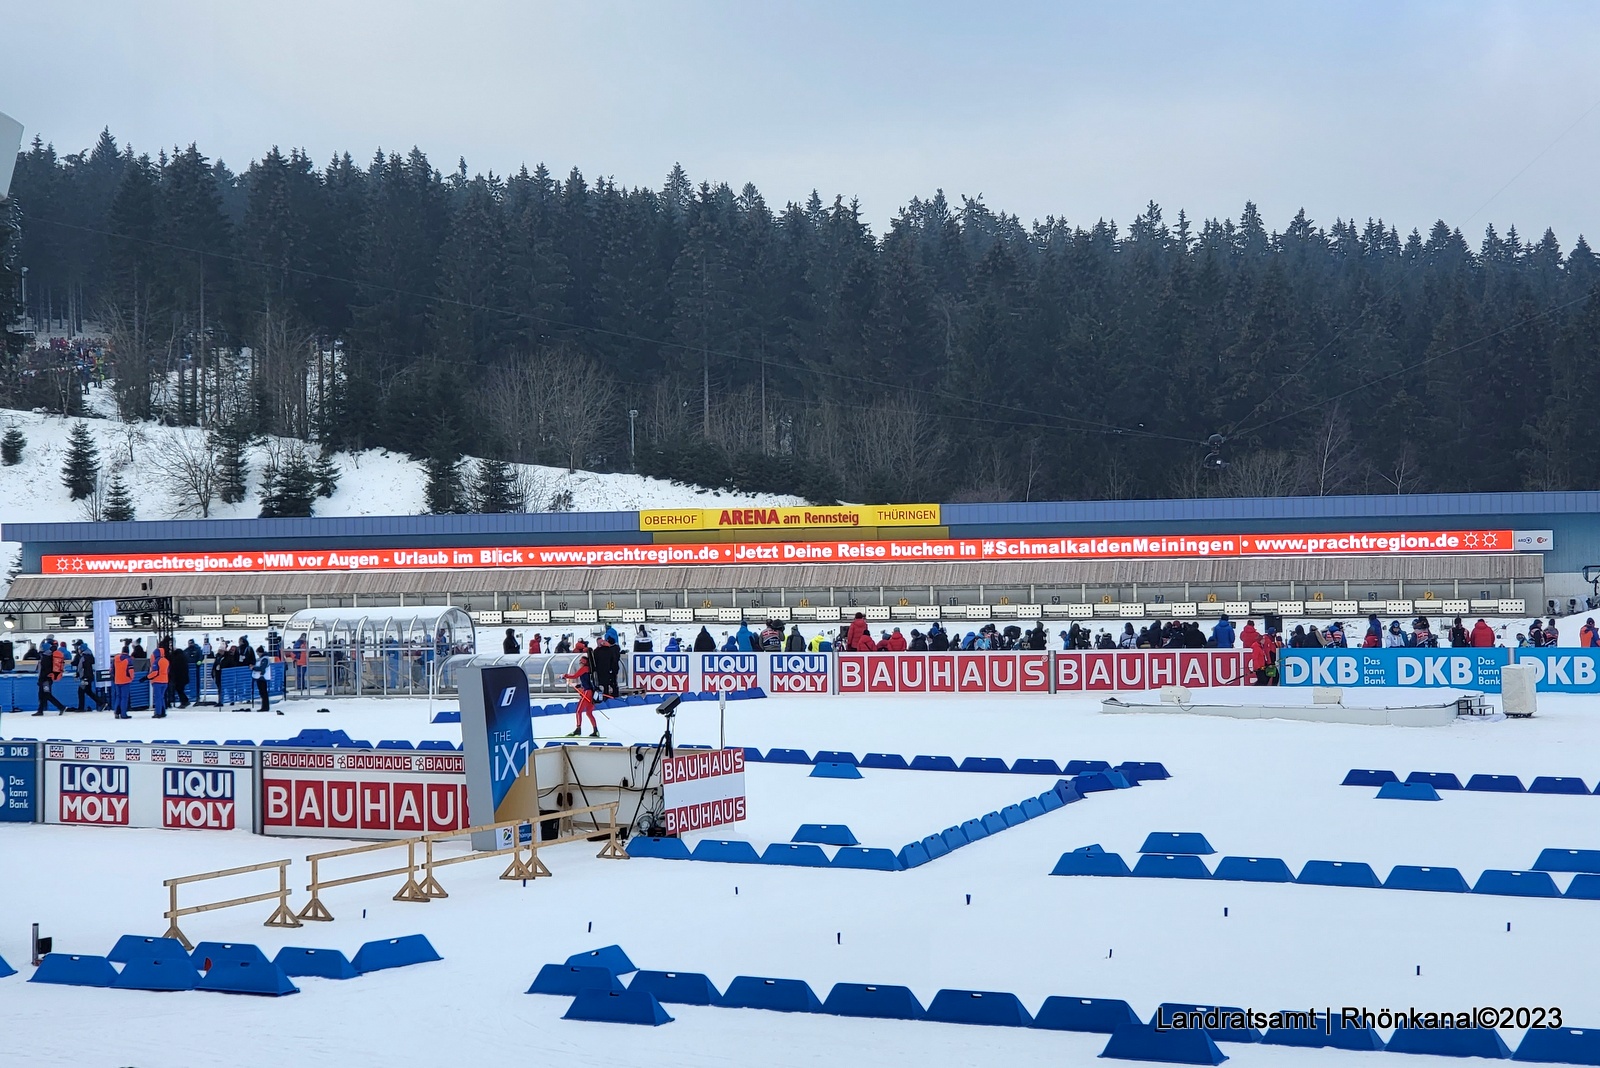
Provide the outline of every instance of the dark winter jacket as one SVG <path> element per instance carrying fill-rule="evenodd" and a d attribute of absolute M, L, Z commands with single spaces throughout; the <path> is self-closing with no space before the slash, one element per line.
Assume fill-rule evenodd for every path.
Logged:
<path fill-rule="evenodd" d="M 708 630 L 703 626 L 701 630 L 694 640 L 693 650 L 697 652 L 715 652 L 717 648 L 715 640 L 710 634 Z"/>

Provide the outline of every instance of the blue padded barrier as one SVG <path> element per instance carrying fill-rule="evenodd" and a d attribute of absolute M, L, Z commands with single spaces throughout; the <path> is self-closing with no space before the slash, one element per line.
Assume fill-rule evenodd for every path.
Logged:
<path fill-rule="evenodd" d="M 180 948 L 179 953 L 137 957 L 126 964 L 112 986 L 117 989 L 156 991 L 165 992 L 194 990 L 202 976 L 188 956 Z"/>
<path fill-rule="evenodd" d="M 1188 1064 L 1217 1065 L 1227 1059 L 1208 1034 L 1198 1030 L 1171 1030 L 1159 1031 L 1152 1026 L 1128 1024 L 1118 1027 L 1111 1036 L 1099 1057 L 1106 1058 Z"/>
<path fill-rule="evenodd" d="M 428 962 L 438 961 L 442 959 L 422 933 L 392 938 L 375 940 L 364 943 L 352 958 L 352 965 L 363 974 L 381 970 Z"/>
<path fill-rule="evenodd" d="M 1057 797 L 1064 805 L 1073 803 L 1082 799 L 1082 794 L 1074 780 L 1063 779 L 1058 781 L 1053 790 Z"/>
<path fill-rule="evenodd" d="M 224 746 L 235 747 L 239 746 L 246 747 L 253 747 L 257 744 L 253 740 L 247 739 L 225 739 Z"/>
<path fill-rule="evenodd" d="M 451 742 L 443 740 L 424 740 L 417 743 L 417 749 L 423 751 L 454 751 L 454 746 Z"/>
<path fill-rule="evenodd" d="M 299 992 L 299 988 L 274 964 L 241 959 L 231 959 L 215 963 L 194 988 L 202 991 L 270 996 L 282 996 Z"/>
<path fill-rule="evenodd" d="M 696 1005 L 715 1006 L 721 1004 L 721 996 L 707 976 L 702 973 L 673 972 L 641 970 L 635 973 L 627 989 L 652 994 L 658 1002 Z"/>
<path fill-rule="evenodd" d="M 964 831 L 960 826 L 945 829 L 938 837 L 945 843 L 947 851 L 952 851 L 970 843 Z"/>
<path fill-rule="evenodd" d="M 829 859 L 819 845 L 806 843 L 773 843 L 768 845 L 759 858 L 761 863 L 771 865 L 817 867 L 829 867 Z"/>
<path fill-rule="evenodd" d="M 380 740 L 377 744 L 378 750 L 414 750 L 415 746 L 410 740 Z"/>
<path fill-rule="evenodd" d="M 813 758 L 814 763 L 838 763 L 856 765 L 858 761 L 854 754 L 846 751 L 828 751 L 824 750 L 816 753 Z"/>
<path fill-rule="evenodd" d="M 967 757 L 961 761 L 958 770 L 965 772 L 998 773 L 1007 773 L 1011 770 L 1003 759 L 995 757 Z"/>
<path fill-rule="evenodd" d="M 1569 884 L 1564 896 L 1573 899 L 1600 900 L 1600 874 L 1576 874 Z"/>
<path fill-rule="evenodd" d="M 1123 1025 L 1142 1025 L 1141 1021 L 1126 1001 L 1119 999 L 1084 998 L 1061 996 L 1048 996 L 1035 1016 L 1033 1024 L 1035 1028 L 1067 1031 L 1110 1034 Z"/>
<path fill-rule="evenodd" d="M 623 987 L 616 974 L 604 967 L 548 963 L 542 967 L 526 993 L 562 996 L 572 996 L 583 990 L 621 991 Z"/>
<path fill-rule="evenodd" d="M 907 770 L 910 766 L 901 754 L 867 753 L 862 758 L 859 766 L 866 768 L 875 768 L 889 770 Z"/>
<path fill-rule="evenodd" d="M 1342 781 L 1340 785 L 1351 786 L 1381 786 L 1387 783 L 1399 781 L 1398 777 L 1392 770 L 1376 769 L 1350 769 Z"/>
<path fill-rule="evenodd" d="M 1062 855 L 1050 874 L 1059 875 L 1126 876 L 1131 873 L 1118 853 L 1083 853 L 1074 851 Z"/>
<path fill-rule="evenodd" d="M 1054 811 L 1064 806 L 1064 802 L 1058 793 L 1053 789 L 1040 793 L 1036 799 L 1044 812 Z"/>
<path fill-rule="evenodd" d="M 1033 1025 L 1033 1019 L 1016 995 L 1008 992 L 1000 992 L 942 989 L 937 992 L 927 1008 L 924 1019 L 937 1022 L 1002 1026 L 1029 1027 Z"/>
<path fill-rule="evenodd" d="M 1496 1029 L 1483 1027 L 1463 1028 L 1420 1028 L 1396 1027 L 1386 1046 L 1388 1052 L 1461 1057 L 1478 1057 L 1506 1059 L 1511 1053 Z"/>
<path fill-rule="evenodd" d="M 821 1012 L 834 1015 L 869 1018 L 917 1020 L 924 1018 L 925 1010 L 910 989 L 903 986 L 848 983 L 835 983 L 824 1001 Z"/>
<path fill-rule="evenodd" d="M 1305 863 L 1296 881 L 1303 884 L 1354 887 L 1379 888 L 1381 884 L 1372 868 L 1364 862 L 1343 862 L 1312 860 Z"/>
<path fill-rule="evenodd" d="M 1459 790 L 1463 788 L 1456 774 L 1445 772 L 1426 772 L 1414 771 L 1407 776 L 1405 783 L 1426 783 L 1440 790 Z"/>
<path fill-rule="evenodd" d="M 122 935 L 106 958 L 114 963 L 126 964 L 135 959 L 151 957 L 169 957 L 175 954 L 188 956 L 188 952 L 177 939 L 165 937 Z"/>
<path fill-rule="evenodd" d="M 586 990 L 578 993 L 562 1018 L 567 1020 L 659 1026 L 673 1020 L 653 995 L 644 991 L 618 991 Z"/>
<path fill-rule="evenodd" d="M 1282 859 L 1273 857 L 1257 857 L 1225 856 L 1218 863 L 1212 877 L 1221 880 L 1286 883 L 1295 881 L 1292 872 Z"/>
<path fill-rule="evenodd" d="M 1120 772 L 1106 771 L 1080 775 L 1073 779 L 1072 783 L 1080 794 L 1127 788 L 1133 785 Z"/>
<path fill-rule="evenodd" d="M 676 860 L 689 860 L 691 856 L 688 846 L 682 839 L 674 837 L 653 838 L 644 836 L 635 836 L 628 840 L 626 851 L 631 858 L 650 858 Z"/>
<path fill-rule="evenodd" d="M 1116 765 L 1112 770 L 1121 773 L 1132 783 L 1164 780 L 1172 777 L 1161 762 L 1141 762 L 1129 761 Z"/>
<path fill-rule="evenodd" d="M 789 1012 L 822 1012 L 822 1003 L 804 980 L 743 976 L 735 976 L 722 996 L 722 1006 L 733 1008 L 750 1008 Z"/>
<path fill-rule="evenodd" d="M 813 767 L 809 777 L 814 777 L 836 779 L 859 779 L 863 778 L 861 771 L 855 764 L 839 763 L 817 763 Z"/>
<path fill-rule="evenodd" d="M 896 855 L 896 860 L 901 869 L 911 869 L 930 862 L 931 858 L 924 846 L 919 842 L 906 844 Z"/>
<path fill-rule="evenodd" d="M 841 847 L 834 856 L 831 867 L 886 871 L 897 871 L 903 868 L 895 853 L 885 848 L 853 847 Z"/>
<path fill-rule="evenodd" d="M 1385 799 L 1419 801 L 1437 801 L 1441 800 L 1436 788 L 1428 783 L 1410 783 L 1390 782 L 1382 785 L 1376 795 L 1376 799 Z"/>
<path fill-rule="evenodd" d="M 1131 873 L 1135 877 L 1191 879 L 1210 879 L 1211 873 L 1201 858 L 1191 854 L 1160 854 L 1148 853 L 1140 856 Z"/>
<path fill-rule="evenodd" d="M 810 756 L 804 749 L 775 748 L 767 752 L 765 762 L 774 763 L 799 764 L 808 764 L 812 763 Z"/>
<path fill-rule="evenodd" d="M 940 755 L 917 755 L 912 758 L 909 766 L 911 770 L 936 771 L 958 771 L 958 766 L 952 757 Z"/>
<path fill-rule="evenodd" d="M 761 762 L 765 761 L 764 755 L 760 749 L 752 747 L 744 747 L 745 760 L 750 763 Z"/>
<path fill-rule="evenodd" d="M 101 956 L 48 953 L 28 981 L 36 983 L 93 987 L 112 987 L 118 976 L 117 971 L 108 958 Z"/>
<path fill-rule="evenodd" d="M 1558 1029 L 1534 1028 L 1527 1031 L 1512 1057 L 1513 1061 L 1591 1065 L 1600 1065 L 1600 1029 L 1563 1027 Z"/>
<path fill-rule="evenodd" d="M 1238 1007 L 1175 1003 L 1160 1003 L 1151 1021 L 1152 1026 L 1170 1026 L 1177 1013 L 1208 1013 L 1214 1010 L 1220 1014 L 1243 1014 L 1244 1010 Z M 1262 1036 L 1258 1030 L 1250 1026 L 1234 1027 L 1225 1017 L 1220 1021 L 1222 1026 L 1204 1028 L 1205 1033 L 1217 1042 L 1260 1043 Z"/>
<path fill-rule="evenodd" d="M 1491 869 L 1483 872 L 1472 888 L 1472 893 L 1510 896 L 1539 897 L 1558 897 L 1562 896 L 1549 874 L 1541 871 L 1516 871 Z"/>
<path fill-rule="evenodd" d="M 982 825 L 989 834 L 995 834 L 1007 829 L 1008 825 L 999 812 L 991 811 L 982 818 Z"/>
<path fill-rule="evenodd" d="M 16 974 L 16 969 L 10 966 L 3 957 L 0 957 L 0 978 L 4 978 Z"/>
<path fill-rule="evenodd" d="M 708 861 L 730 863 L 760 863 L 760 858 L 751 843 L 744 841 L 702 839 L 692 850 L 690 859 L 697 861 Z"/>
<path fill-rule="evenodd" d="M 1589 793 L 1587 785 L 1582 778 L 1555 776 L 1537 776 L 1529 786 L 1527 792 L 1546 794 L 1585 794 Z"/>
<path fill-rule="evenodd" d="M 315 977 L 341 980 L 355 978 L 360 974 L 340 950 L 332 949 L 321 949 L 298 947 L 282 947 L 272 961 L 289 977 Z"/>
<path fill-rule="evenodd" d="M 1519 777 L 1512 775 L 1488 774 L 1472 774 L 1464 789 L 1471 791 L 1516 793 L 1527 792 Z"/>
<path fill-rule="evenodd" d="M 950 849 L 942 835 L 929 835 L 920 841 L 930 859 L 937 859 L 949 853 Z"/>
<path fill-rule="evenodd" d="M 1150 832 L 1140 849 L 1141 853 L 1212 855 L 1215 851 L 1203 834 L 1196 832 Z"/>
<path fill-rule="evenodd" d="M 621 976 L 638 970 L 620 946 L 613 944 L 597 949 L 573 954 L 566 959 L 565 964 L 607 968 L 615 974 Z"/>
<path fill-rule="evenodd" d="M 224 963 L 242 961 L 264 967 L 271 962 L 257 945 L 245 943 L 226 943 L 211 941 L 201 941 L 189 955 L 197 968 L 203 971 Z"/>
<path fill-rule="evenodd" d="M 1044 815 L 1045 809 L 1040 799 L 1030 797 L 1023 800 L 1018 807 L 1025 819 L 1034 819 Z"/>
<path fill-rule="evenodd" d="M 1580 850 L 1545 848 L 1540 853 L 1532 869 L 1536 871 L 1560 872 L 1600 873 L 1600 850 L 1584 849 Z"/>
<path fill-rule="evenodd" d="M 453 723 L 458 725 L 461 721 L 461 714 L 459 710 L 438 711 L 430 721 L 435 724 L 448 724 Z"/>
<path fill-rule="evenodd" d="M 1047 758 L 1025 758 L 1014 761 L 1011 767 L 1012 774 L 1036 774 L 1058 776 L 1062 775 L 1062 769 L 1054 760 Z"/>
<path fill-rule="evenodd" d="M 1404 890 L 1464 893 L 1471 889 L 1457 868 L 1398 865 L 1393 868 L 1383 884 L 1385 888 Z"/>
<path fill-rule="evenodd" d="M 1026 822 L 1028 817 L 1017 803 L 1003 807 L 1000 811 L 1000 816 L 1006 827 L 1014 827 Z"/>
<path fill-rule="evenodd" d="M 981 820 L 971 819 L 964 822 L 960 828 L 969 843 L 974 842 L 987 837 L 990 833 Z"/>
<path fill-rule="evenodd" d="M 1063 769 L 1063 774 L 1072 777 L 1084 774 L 1112 770 L 1109 761 L 1099 760 L 1081 760 L 1075 759 L 1067 762 Z"/>
<path fill-rule="evenodd" d="M 1345 1024 L 1341 1016 L 1328 1017 L 1320 1013 L 1314 1014 L 1309 1027 L 1279 1027 L 1269 1029 L 1262 1038 L 1262 1044 L 1312 1048 L 1331 1048 L 1358 1051 L 1382 1051 L 1386 1045 L 1373 1028 Z"/>

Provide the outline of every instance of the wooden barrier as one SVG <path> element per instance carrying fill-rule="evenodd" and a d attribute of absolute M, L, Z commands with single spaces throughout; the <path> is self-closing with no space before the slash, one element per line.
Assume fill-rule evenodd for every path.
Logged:
<path fill-rule="evenodd" d="M 607 839 L 598 856 L 608 859 L 629 859 L 620 841 L 616 817 L 618 801 L 600 805 L 564 810 L 489 824 L 333 850 L 306 856 L 311 867 L 310 900 L 298 915 L 298 920 L 331 921 L 334 917 L 320 898 L 322 890 L 403 874 L 405 881 L 393 900 L 421 902 L 449 896 L 434 874 L 435 868 L 508 854 L 513 858 L 499 878 L 509 880 L 536 878 L 553 874 L 538 857 L 538 848 L 604 835 Z M 332 879 L 321 879 L 320 864 L 327 860 L 403 847 L 407 850 L 406 865 Z M 512 829 L 512 845 L 500 849 L 468 852 L 458 856 L 435 859 L 433 843 L 447 839 Z M 537 823 L 548 818 L 569 824 L 572 818 L 602 811 L 609 813 L 606 827 L 568 833 L 547 841 L 537 841 Z M 529 827 L 529 842 L 523 843 L 522 827 Z M 416 853 L 421 845 L 424 858 L 419 866 Z"/>
<path fill-rule="evenodd" d="M 303 926 L 288 906 L 289 892 L 287 870 L 292 861 L 285 859 L 191 875 L 164 880 L 163 884 L 169 890 L 169 908 L 165 914 L 170 923 L 164 937 L 175 938 L 187 949 L 192 950 L 193 946 L 177 925 L 180 917 L 236 906 L 276 899 L 279 904 L 263 926 L 293 928 Z M 280 886 L 274 891 L 180 908 L 178 902 L 178 886 L 256 872 L 277 868 Z"/>

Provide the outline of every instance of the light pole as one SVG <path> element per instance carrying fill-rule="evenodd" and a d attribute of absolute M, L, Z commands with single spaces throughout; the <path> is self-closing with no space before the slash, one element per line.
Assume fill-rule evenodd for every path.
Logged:
<path fill-rule="evenodd" d="M 630 422 L 630 467 L 636 470 L 635 451 L 635 421 L 638 414 L 638 409 L 629 409 L 628 414 Z"/>

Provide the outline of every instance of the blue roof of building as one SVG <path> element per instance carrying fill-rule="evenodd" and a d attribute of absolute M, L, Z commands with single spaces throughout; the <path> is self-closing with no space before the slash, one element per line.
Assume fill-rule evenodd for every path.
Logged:
<path fill-rule="evenodd" d="M 156 521 L 100 522 L 7 523 L 0 527 L 0 540 L 28 542 L 102 542 L 264 539 L 283 540 L 316 538 L 369 537 L 438 538 L 530 534 L 584 534 L 640 531 L 637 512 L 612 512 L 564 512 L 527 514 L 359 516 L 270 519 L 197 519 Z"/>

